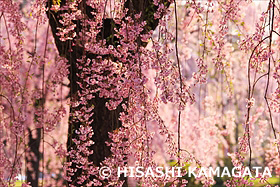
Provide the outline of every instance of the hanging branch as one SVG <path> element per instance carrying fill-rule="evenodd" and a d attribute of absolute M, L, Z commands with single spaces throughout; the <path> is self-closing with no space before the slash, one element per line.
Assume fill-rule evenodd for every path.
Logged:
<path fill-rule="evenodd" d="M 274 126 L 271 109 L 268 100 L 267 95 L 270 82 L 271 63 L 272 59 L 272 36 L 274 32 L 273 26 L 274 28 L 275 10 L 275 0 L 272 1 L 270 1 L 270 7 L 272 3 L 272 6 L 270 11 L 271 15 L 271 20 L 269 23 L 270 28 L 269 43 L 269 56 L 267 77 L 267 81 L 266 85 L 264 98 L 266 102 L 268 108 L 269 114 L 270 124 L 273 131 L 273 134 L 276 141 L 277 138 L 276 131 Z M 277 148 L 279 160 L 280 160 L 280 151 L 279 144 L 277 144 Z"/>

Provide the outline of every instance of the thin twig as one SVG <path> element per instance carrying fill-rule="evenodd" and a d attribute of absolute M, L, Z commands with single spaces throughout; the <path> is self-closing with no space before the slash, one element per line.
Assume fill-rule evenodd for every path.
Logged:
<path fill-rule="evenodd" d="M 177 63 L 179 75 L 180 83 L 180 94 L 184 93 L 183 92 L 183 82 L 181 72 L 179 57 L 178 46 L 178 24 L 177 9 L 176 0 L 174 0 L 175 19 L 175 24 L 176 26 L 175 31 L 175 50 Z M 177 133 L 178 139 L 178 163 L 180 167 L 180 149 L 181 151 L 180 139 L 181 121 L 181 107 L 180 109 L 181 101 L 183 99 L 181 99 L 179 104 L 178 121 L 178 129 Z"/>

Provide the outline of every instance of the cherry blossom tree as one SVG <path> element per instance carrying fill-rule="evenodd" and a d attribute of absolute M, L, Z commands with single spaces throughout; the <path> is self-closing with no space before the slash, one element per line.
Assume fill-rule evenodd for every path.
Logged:
<path fill-rule="evenodd" d="M 278 0 L 256 1 L 241 0 L 205 1 L 188 0 L 184 1 L 168 0 L 70 0 L 35 0 L 31 2 L 23 0 L 0 0 L 0 118 L 0 186 L 14 186 L 20 174 L 26 176 L 26 180 L 21 186 L 193 186 L 197 185 L 210 186 L 220 182 L 212 176 L 193 178 L 188 177 L 187 168 L 196 166 L 199 173 L 204 168 L 221 166 L 240 167 L 239 172 L 243 174 L 247 172 L 245 167 L 268 166 L 274 175 L 280 177 L 280 128 L 279 124 L 280 98 L 279 88 L 280 70 L 279 50 L 280 4 Z M 158 166 L 171 166 L 182 167 L 181 176 L 141 177 L 118 176 L 118 168 L 124 169 L 129 166 L 138 166 L 156 171 Z M 224 186 L 253 186 L 258 181 L 272 187 L 267 177 L 257 176 L 253 178 L 233 176 L 221 179 Z M 102 167 L 110 168 L 110 175 L 106 177 L 99 174 Z"/>

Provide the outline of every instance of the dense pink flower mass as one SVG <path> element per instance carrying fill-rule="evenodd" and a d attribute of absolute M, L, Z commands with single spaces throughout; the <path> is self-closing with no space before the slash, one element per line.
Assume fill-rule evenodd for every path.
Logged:
<path fill-rule="evenodd" d="M 20 181 L 20 176 L 28 176 L 20 184 L 25 187 L 34 185 L 33 180 L 39 181 L 39 186 L 174 186 L 253 186 L 259 183 L 268 186 L 278 186 L 280 181 L 272 183 L 267 176 L 242 177 L 235 175 L 218 179 L 214 176 L 188 177 L 188 168 L 197 167 L 195 171 L 199 173 L 203 168 L 218 167 L 238 167 L 241 174 L 248 172 L 245 167 L 268 167 L 274 178 L 280 178 L 280 0 L 259 1 L 239 0 L 188 0 L 184 1 L 168 0 L 127 1 L 111 0 L 35 0 L 31 2 L 23 0 L 0 0 L 0 187 L 16 186 Z M 158 172 L 158 167 L 183 167 L 172 176 L 164 175 L 160 176 L 146 175 L 140 177 L 119 175 L 120 170 L 131 167 L 139 167 L 151 173 Z M 105 132 L 105 138 L 101 136 L 109 119 L 113 128 Z M 107 111 L 113 111 L 109 116 L 95 111 L 103 107 Z M 101 168 L 110 168 L 109 176 L 102 176 Z M 94 155 L 105 154 L 103 160 L 98 163 Z M 108 145 L 110 151 L 105 150 Z"/>

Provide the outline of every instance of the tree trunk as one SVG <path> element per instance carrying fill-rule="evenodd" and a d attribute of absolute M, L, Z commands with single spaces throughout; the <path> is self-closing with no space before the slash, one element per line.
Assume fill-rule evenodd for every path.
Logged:
<path fill-rule="evenodd" d="M 30 185 L 33 187 L 37 187 L 39 186 L 38 182 L 39 178 L 39 172 L 40 154 L 40 150 L 39 152 L 41 135 L 41 130 L 40 128 L 36 128 L 36 134 L 33 138 L 30 128 L 28 128 L 29 135 L 28 136 L 28 147 L 31 149 L 28 151 L 26 151 L 26 157 L 25 157 L 27 168 L 26 167 L 26 172 L 27 182 L 30 182 Z"/>
<path fill-rule="evenodd" d="M 122 126 L 118 118 L 122 107 L 118 106 L 115 110 L 108 110 L 105 105 L 108 99 L 100 98 L 98 94 L 95 94 L 95 97 L 86 104 L 90 106 L 94 104 L 92 128 L 94 132 L 93 141 L 96 143 L 90 147 L 95 152 L 89 157 L 89 161 L 93 161 L 96 166 L 100 166 L 100 164 L 105 158 L 110 156 L 111 152 L 109 147 L 104 143 L 109 140 L 108 133 Z M 70 73 L 68 77 L 70 81 L 69 88 L 70 86 L 70 96 L 72 101 L 79 101 L 78 90 L 80 89 L 78 83 L 82 81 L 77 75 L 83 72 L 76 67 L 77 59 L 81 59 L 84 54 L 91 59 L 96 58 L 96 54 L 85 53 L 83 48 L 76 45 L 72 45 L 72 41 L 61 41 L 56 34 L 58 32 L 57 28 L 62 26 L 59 22 L 61 11 L 48 11 L 47 14 L 56 45 L 59 52 L 60 56 L 66 57 L 70 65 L 69 69 Z M 129 9 L 127 14 L 130 15 L 138 13 L 143 11 L 142 16 L 144 20 L 146 20 L 147 24 L 144 32 L 146 33 L 156 28 L 158 21 L 153 18 L 154 13 L 157 9 L 152 0 L 133 0 L 125 2 L 125 8 Z M 69 151 L 75 146 L 72 140 L 76 135 L 75 130 L 79 128 L 82 123 L 78 120 L 75 119 L 70 115 L 81 108 L 79 107 L 71 107 L 70 110 L 69 125 L 68 134 L 67 151 Z M 103 26 L 101 35 L 106 39 L 109 36 L 113 35 L 114 30 L 112 27 L 112 19 L 105 19 L 103 22 Z M 72 181 L 71 185 L 78 186 L 84 186 L 75 182 L 77 178 L 81 173 L 80 169 L 71 177 Z M 92 8 L 86 5 L 86 12 L 83 12 L 90 18 L 92 17 L 89 12 L 91 12 Z M 77 32 L 82 29 L 78 19 L 76 30 Z M 61 6 L 65 5 L 65 0 L 61 0 L 60 5 Z M 53 1 L 48 1 L 48 7 L 51 7 Z M 68 161 L 71 162 L 71 158 L 68 157 Z M 165 4 L 169 7 L 169 2 Z M 127 187 L 127 182 L 123 185 Z M 69 51 L 71 45 L 71 53 Z M 74 163 L 71 167 L 75 167 Z M 146 45 L 145 43 L 140 45 Z"/>
<path fill-rule="evenodd" d="M 40 151 L 40 146 L 42 134 L 41 132 L 42 128 L 36 128 L 35 130 L 35 134 L 33 137 L 31 128 L 28 128 L 28 146 L 29 150 L 25 152 L 27 153 L 25 155 L 26 167 L 26 172 L 27 182 L 30 182 L 31 186 L 34 187 L 38 187 L 39 185 L 40 170 L 39 169 L 40 165 L 40 161 L 43 155 Z M 34 104 L 34 108 L 37 109 L 41 107 L 45 104 L 45 99 L 40 98 L 42 99 L 36 99 Z M 37 115 L 34 115 L 34 121 L 36 121 L 38 117 Z"/>

